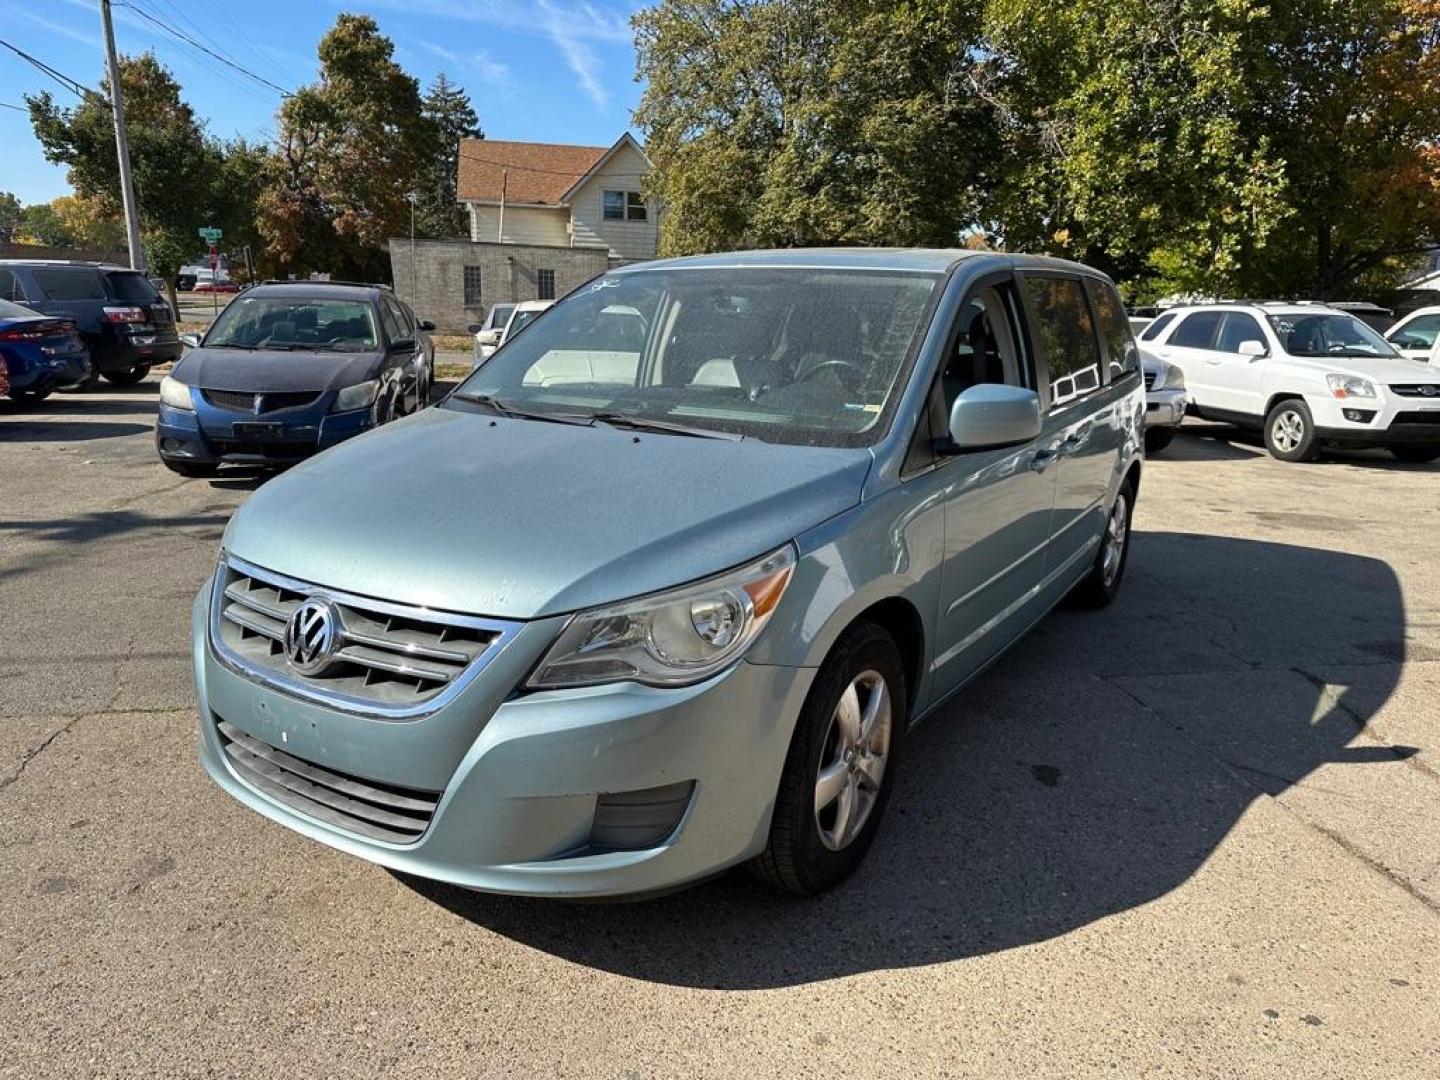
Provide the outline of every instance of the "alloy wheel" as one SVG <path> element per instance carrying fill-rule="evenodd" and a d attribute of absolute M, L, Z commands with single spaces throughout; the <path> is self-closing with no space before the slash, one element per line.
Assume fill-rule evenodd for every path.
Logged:
<path fill-rule="evenodd" d="M 881 788 L 891 740 L 892 704 L 886 681 L 876 670 L 866 670 L 857 675 L 844 690 L 831 718 L 816 778 L 813 813 L 820 838 L 827 850 L 839 851 L 850 845 L 861 832 L 874 807 Z"/>
<path fill-rule="evenodd" d="M 1101 559 L 1102 578 L 1107 589 L 1113 586 L 1117 577 L 1122 563 L 1128 531 L 1128 501 L 1123 489 L 1117 496 L 1106 526 Z"/>
<path fill-rule="evenodd" d="M 1275 419 L 1272 426 L 1272 439 L 1276 447 L 1285 453 L 1293 453 L 1305 438 L 1305 421 L 1296 410 L 1291 409 L 1280 413 Z"/>

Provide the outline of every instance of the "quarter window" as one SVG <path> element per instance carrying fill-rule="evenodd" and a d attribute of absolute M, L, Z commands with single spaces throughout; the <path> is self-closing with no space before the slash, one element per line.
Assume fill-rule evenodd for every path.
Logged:
<path fill-rule="evenodd" d="M 1115 290 L 1111 286 L 1091 279 L 1090 285 L 1101 333 L 1107 345 L 1112 380 L 1139 369 L 1139 353 L 1122 304 Z"/>
<path fill-rule="evenodd" d="M 1048 363 L 1052 407 L 1059 407 L 1098 389 L 1102 385 L 1100 347 L 1085 292 L 1079 279 L 1066 277 L 1028 276 L 1024 279 L 1033 310 L 1037 349 Z"/>
<path fill-rule="evenodd" d="M 1167 343 L 1175 346 L 1208 349 L 1214 340 L 1221 317 L 1220 312 L 1200 312 L 1186 316 L 1179 324 Z"/>
<path fill-rule="evenodd" d="M 482 307 L 481 268 L 477 266 L 464 266 L 463 270 L 464 292 L 464 307 Z"/>
<path fill-rule="evenodd" d="M 1145 327 L 1140 335 L 1140 340 L 1151 341 L 1157 338 L 1161 333 L 1176 317 L 1175 312 L 1167 312 L 1158 316 Z"/>
<path fill-rule="evenodd" d="M 1245 341 L 1258 341 L 1263 344 L 1265 339 L 1258 323 L 1251 315 L 1241 312 L 1226 312 L 1224 316 L 1216 346 L 1217 351 L 1238 354 L 1240 344 Z"/>
<path fill-rule="evenodd" d="M 4 268 L 0 268 L 0 299 L 11 301 L 20 301 L 25 299 L 24 292 L 19 283 L 17 275 L 11 270 Z"/>
<path fill-rule="evenodd" d="M 551 269 L 540 269 L 536 271 L 537 283 L 537 298 L 541 300 L 553 300 L 555 296 L 555 271 Z"/>

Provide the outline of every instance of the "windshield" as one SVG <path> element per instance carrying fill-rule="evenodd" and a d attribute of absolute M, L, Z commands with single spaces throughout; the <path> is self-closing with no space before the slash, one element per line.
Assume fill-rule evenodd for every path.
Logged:
<path fill-rule="evenodd" d="M 1294 356 L 1397 357 L 1395 349 L 1370 327 L 1354 316 L 1336 313 L 1270 314 L 1268 318 L 1287 353 Z"/>
<path fill-rule="evenodd" d="M 662 268 L 609 275 L 570 295 L 461 385 L 457 398 L 484 396 L 514 410 L 663 422 L 779 442 L 820 445 L 867 445 L 875 440 L 900 389 L 900 375 L 942 276 L 915 272 L 754 267 L 716 269 Z"/>
<path fill-rule="evenodd" d="M 225 308 L 204 340 L 205 347 L 234 347 L 283 350 L 298 349 L 309 351 L 362 351 L 376 348 L 377 335 L 369 302 L 268 296 L 241 296 Z"/>
<path fill-rule="evenodd" d="M 493 329 L 498 328 L 503 329 L 514 309 L 514 305 L 497 304 L 491 310 L 488 321 L 488 326 Z"/>
<path fill-rule="evenodd" d="M 543 312 L 531 309 L 517 312 L 512 316 L 508 322 L 505 333 L 507 339 L 511 338 Z"/>

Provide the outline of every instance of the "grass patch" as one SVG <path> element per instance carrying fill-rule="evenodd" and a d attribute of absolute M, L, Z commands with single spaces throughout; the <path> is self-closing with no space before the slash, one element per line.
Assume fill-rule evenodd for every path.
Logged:
<path fill-rule="evenodd" d="M 469 352 L 473 350 L 474 340 L 472 335 L 458 335 L 433 333 L 429 336 L 436 350 Z"/>

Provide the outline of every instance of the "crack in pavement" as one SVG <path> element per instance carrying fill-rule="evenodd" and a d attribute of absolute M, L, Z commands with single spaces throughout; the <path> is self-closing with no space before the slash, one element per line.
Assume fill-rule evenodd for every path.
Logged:
<path fill-rule="evenodd" d="M 127 709 L 107 709 L 68 716 L 62 726 L 50 734 L 35 748 L 24 753 L 17 768 L 8 776 L 0 778 L 0 791 L 4 790 L 20 779 L 31 763 L 44 753 L 63 735 L 69 733 L 81 720 L 102 718 L 108 716 L 155 715 L 187 711 L 191 706 L 187 704 L 178 706 L 131 708 Z"/>

